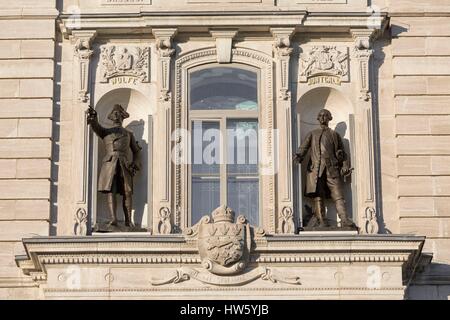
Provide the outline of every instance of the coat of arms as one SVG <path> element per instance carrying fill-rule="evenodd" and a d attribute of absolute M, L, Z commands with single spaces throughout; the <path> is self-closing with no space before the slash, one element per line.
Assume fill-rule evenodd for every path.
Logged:
<path fill-rule="evenodd" d="M 105 46 L 101 48 L 100 58 L 101 66 L 101 74 L 100 82 L 107 83 L 112 78 L 124 76 L 133 77 L 140 80 L 142 82 L 149 82 L 150 48 L 130 47 Z"/>
<path fill-rule="evenodd" d="M 249 258 L 249 254 L 251 243 L 250 226 L 244 216 L 238 216 L 236 223 L 234 223 L 234 212 L 229 208 L 225 206 L 221 206 L 212 212 L 212 219 L 208 216 L 203 217 L 198 226 L 198 239 L 199 253 L 201 257 L 203 266 L 212 273 L 220 275 L 232 275 L 243 271 L 247 265 Z"/>

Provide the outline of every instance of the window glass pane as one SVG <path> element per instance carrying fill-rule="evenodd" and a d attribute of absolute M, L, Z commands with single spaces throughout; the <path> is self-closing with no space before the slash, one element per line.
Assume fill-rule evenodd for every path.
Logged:
<path fill-rule="evenodd" d="M 227 139 L 228 143 L 227 150 L 227 170 L 228 174 L 258 174 L 258 122 L 255 120 L 227 120 Z"/>
<path fill-rule="evenodd" d="M 191 138 L 192 144 L 192 174 L 220 174 L 220 126 L 219 122 L 193 121 L 192 124 L 192 134 Z"/>
<path fill-rule="evenodd" d="M 218 176 L 216 177 L 192 177 L 192 184 L 191 193 L 192 197 L 191 202 L 192 221 L 192 225 L 196 224 L 202 217 L 206 215 L 210 215 L 212 211 L 220 206 L 220 177 Z"/>
<path fill-rule="evenodd" d="M 209 214 L 220 205 L 220 122 L 192 121 L 192 158 L 191 173 L 192 177 L 191 186 L 191 201 L 192 225 L 198 222 L 201 217 Z"/>
<path fill-rule="evenodd" d="M 237 218 L 238 215 L 244 215 L 249 220 L 250 224 L 257 226 L 259 225 L 259 196 L 258 198 L 259 190 L 259 182 L 257 177 L 236 177 L 228 176 L 228 206 L 234 210 Z"/>
<path fill-rule="evenodd" d="M 259 188 L 258 165 L 258 122 L 255 120 L 228 120 L 227 123 L 227 203 L 238 215 L 245 215 L 252 225 L 259 225 Z"/>
<path fill-rule="evenodd" d="M 217 67 L 196 71 L 190 74 L 190 108 L 193 110 L 257 110 L 258 101 L 257 84 L 257 73 L 247 70 L 236 68 Z"/>

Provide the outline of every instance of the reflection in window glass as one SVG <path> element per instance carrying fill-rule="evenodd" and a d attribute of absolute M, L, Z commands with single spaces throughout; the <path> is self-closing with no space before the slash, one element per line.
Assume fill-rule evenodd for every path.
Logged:
<path fill-rule="evenodd" d="M 202 216 L 210 214 L 214 209 L 220 206 L 220 127 L 219 122 L 192 121 L 192 166 L 191 199 L 192 225 L 198 222 Z"/>
<path fill-rule="evenodd" d="M 247 110 L 252 111 L 257 110 L 258 106 L 257 77 L 257 73 L 247 70 L 234 68 L 217 67 L 191 72 L 190 79 L 190 106 L 191 110 Z"/>
<path fill-rule="evenodd" d="M 251 224 L 255 225 L 259 225 L 259 189 L 258 166 L 258 122 L 255 120 L 228 120 L 227 126 L 227 204 L 239 215 L 245 215 Z"/>

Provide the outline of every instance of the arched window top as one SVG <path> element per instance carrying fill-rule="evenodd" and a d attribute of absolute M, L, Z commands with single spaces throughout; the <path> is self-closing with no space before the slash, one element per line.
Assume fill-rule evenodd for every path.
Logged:
<path fill-rule="evenodd" d="M 189 92 L 190 110 L 239 110 L 254 111 L 258 109 L 258 73 L 252 70 L 235 67 L 211 67 L 194 71 L 190 73 L 189 80 L 190 88 Z"/>

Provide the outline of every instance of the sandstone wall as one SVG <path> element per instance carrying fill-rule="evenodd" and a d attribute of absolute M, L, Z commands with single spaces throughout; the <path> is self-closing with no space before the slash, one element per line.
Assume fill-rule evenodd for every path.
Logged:
<path fill-rule="evenodd" d="M 383 178 L 383 198 L 385 213 L 389 213 L 392 231 L 404 234 L 418 234 L 427 236 L 424 251 L 434 253 L 433 264 L 420 279 L 420 284 L 432 284 L 427 286 L 413 286 L 410 291 L 410 298 L 447 298 L 450 294 L 450 286 L 446 284 L 450 277 L 450 195 L 450 17 L 450 0 L 432 0 L 420 1 L 406 0 L 386 1 L 384 6 L 391 16 L 391 45 L 386 50 L 385 66 L 379 80 L 387 83 L 380 87 L 381 131 Z"/>
<path fill-rule="evenodd" d="M 49 235 L 52 141 L 53 90 L 55 39 L 55 20 L 57 13 L 54 0 L 19 0 L 15 1 L 1 0 L 0 5 L 0 79 L 0 298 L 34 297 L 36 291 L 22 287 L 31 285 L 23 278 L 22 273 L 15 265 L 14 256 L 23 252 L 22 238 L 37 235 Z"/>

